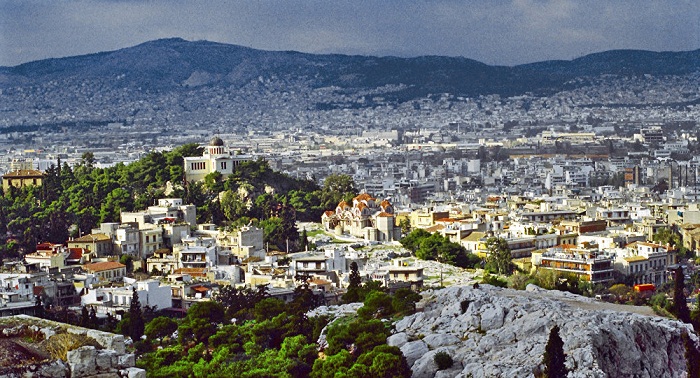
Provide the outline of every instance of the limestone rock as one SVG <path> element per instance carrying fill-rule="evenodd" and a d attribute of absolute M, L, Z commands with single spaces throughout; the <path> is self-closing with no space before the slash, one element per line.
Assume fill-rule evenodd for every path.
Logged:
<path fill-rule="evenodd" d="M 429 350 L 426 344 L 421 340 L 415 340 L 417 341 L 412 341 L 405 344 L 400 348 L 401 351 L 407 360 L 408 366 L 412 366 L 416 360 L 417 360 L 426 354 Z"/>
<path fill-rule="evenodd" d="M 401 332 L 390 336 L 387 340 L 387 344 L 390 346 L 395 346 L 400 348 L 401 347 L 409 341 L 408 337 L 405 333 Z"/>
<path fill-rule="evenodd" d="M 121 372 L 122 377 L 131 378 L 146 378 L 146 371 L 142 369 L 138 368 L 132 367 L 130 368 L 125 369 Z"/>
<path fill-rule="evenodd" d="M 68 364 L 70 368 L 72 377 L 83 377 L 95 375 L 97 373 L 96 364 L 96 360 L 97 350 L 92 346 L 84 346 L 68 352 L 67 355 Z"/>
<path fill-rule="evenodd" d="M 431 349 L 435 349 L 444 346 L 455 345 L 460 343 L 462 341 L 458 337 L 452 334 L 447 333 L 445 334 L 431 334 L 424 337 L 423 340 L 428 346 Z"/>
<path fill-rule="evenodd" d="M 135 365 L 135 355 L 133 354 L 123 354 L 125 355 L 121 355 L 118 357 L 117 366 L 118 368 L 123 369 L 136 366 Z"/>
<path fill-rule="evenodd" d="M 413 372 L 414 377 L 452 376 L 467 377 L 532 377 L 533 368 L 540 364 L 551 328 L 558 324 L 567 357 L 565 364 L 570 370 L 569 377 L 580 378 L 629 376 L 642 377 L 681 377 L 685 375 L 684 349 L 680 339 L 681 333 L 691 331 L 691 327 L 674 320 L 642 314 L 643 309 L 626 306 L 611 307 L 588 298 L 566 293 L 545 290 L 530 284 L 526 291 L 498 288 L 488 285 L 481 285 L 477 290 L 472 287 L 450 287 L 439 290 L 426 290 L 421 301 L 423 312 L 408 316 L 394 324 L 395 332 L 388 340 L 389 344 L 399 346 Z M 449 372 L 438 372 L 432 359 L 437 350 L 448 350 L 456 364 Z M 693 341 L 700 345 L 698 338 L 690 332 Z"/>

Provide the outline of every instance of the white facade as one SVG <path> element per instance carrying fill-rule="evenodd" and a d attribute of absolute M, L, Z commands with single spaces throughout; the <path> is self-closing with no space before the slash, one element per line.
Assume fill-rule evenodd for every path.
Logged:
<path fill-rule="evenodd" d="M 81 306 L 97 306 L 98 311 L 105 313 L 113 313 L 120 309 L 129 308 L 133 295 L 133 288 L 137 288 L 136 289 L 141 307 L 150 306 L 162 309 L 172 307 L 172 290 L 170 285 L 160 285 L 160 282 L 155 280 L 149 280 L 145 281 L 133 281 L 128 285 L 118 288 L 106 287 L 94 289 L 86 289 L 87 293 L 81 297 Z"/>
<path fill-rule="evenodd" d="M 252 160 L 249 155 L 232 155 L 226 148 L 223 141 L 219 138 L 215 137 L 210 142 L 208 146 L 206 147 L 202 157 L 184 157 L 184 166 L 185 178 L 187 182 L 197 181 L 201 181 L 209 174 L 213 172 L 219 172 L 224 177 L 230 175 L 238 165 L 243 162 Z"/>

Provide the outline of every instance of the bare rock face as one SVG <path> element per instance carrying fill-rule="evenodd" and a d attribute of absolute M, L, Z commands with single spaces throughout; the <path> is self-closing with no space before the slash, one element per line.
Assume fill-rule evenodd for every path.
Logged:
<path fill-rule="evenodd" d="M 441 290 L 424 292 L 424 311 L 404 318 L 395 324 L 395 334 L 388 339 L 389 344 L 400 348 L 412 369 L 414 377 L 532 377 L 534 368 L 541 363 L 549 332 L 554 325 L 559 325 L 570 378 L 597 377 L 683 377 L 686 373 L 685 349 L 681 340 L 681 333 L 685 331 L 698 343 L 691 326 L 674 320 L 630 312 L 637 309 L 621 305 L 612 310 L 589 298 L 553 291 L 542 291 L 532 286 L 526 291 L 496 288 L 489 285 L 481 285 L 476 289 L 469 287 L 451 287 Z M 432 357 L 440 350 L 452 356 L 455 365 L 447 371 L 438 372 Z"/>

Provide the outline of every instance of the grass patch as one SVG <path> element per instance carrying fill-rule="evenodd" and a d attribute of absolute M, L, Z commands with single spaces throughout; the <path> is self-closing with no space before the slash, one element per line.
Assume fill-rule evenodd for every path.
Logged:
<path fill-rule="evenodd" d="M 307 231 L 307 237 L 312 237 L 322 235 L 326 235 L 326 232 L 323 230 L 314 230 L 310 231 Z"/>
<path fill-rule="evenodd" d="M 97 341 L 91 337 L 79 334 L 63 333 L 65 334 L 57 334 L 50 337 L 46 342 L 44 346 L 45 350 L 49 353 L 52 358 L 67 361 L 67 354 L 69 351 L 77 349 L 83 346 L 93 346 L 101 350 L 101 347 Z"/>

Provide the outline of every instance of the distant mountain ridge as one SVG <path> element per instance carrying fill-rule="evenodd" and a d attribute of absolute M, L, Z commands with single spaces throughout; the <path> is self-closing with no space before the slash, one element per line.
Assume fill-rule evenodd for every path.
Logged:
<path fill-rule="evenodd" d="M 311 54 L 289 51 L 265 51 L 234 45 L 205 41 L 187 41 L 177 37 L 152 41 L 119 50 L 71 57 L 41 60 L 12 67 L 0 67 L 0 88 L 22 86 L 54 80 L 105 80 L 109 86 L 137 87 L 160 92 L 210 85 L 219 85 L 240 87 L 260 78 L 274 77 L 290 82 L 301 82 L 312 88 L 335 87 L 351 90 L 378 88 L 384 86 L 402 86 L 392 93 L 393 100 L 406 101 L 431 94 L 448 93 L 460 96 L 473 96 L 493 94 L 508 96 L 531 93 L 536 95 L 554 93 L 571 86 L 574 78 L 607 75 L 684 75 L 700 71 L 700 50 L 680 52 L 656 52 L 633 50 L 615 50 L 592 54 L 568 61 L 546 61 L 509 67 L 488 65 L 474 60 L 458 57 L 427 56 L 411 58 Z"/>

